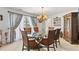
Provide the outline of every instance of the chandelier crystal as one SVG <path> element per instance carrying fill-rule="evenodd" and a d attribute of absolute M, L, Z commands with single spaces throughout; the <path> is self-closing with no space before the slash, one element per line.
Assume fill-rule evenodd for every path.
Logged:
<path fill-rule="evenodd" d="M 43 15 L 43 6 L 42 9 L 42 15 L 37 16 L 37 20 L 38 19 L 40 23 L 46 20 L 47 20 L 47 15 Z"/>

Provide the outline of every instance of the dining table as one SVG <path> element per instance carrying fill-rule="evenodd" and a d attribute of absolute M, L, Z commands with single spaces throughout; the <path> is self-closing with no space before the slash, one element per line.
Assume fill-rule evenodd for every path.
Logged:
<path fill-rule="evenodd" d="M 41 38 L 47 38 L 47 36 L 42 34 L 43 33 L 41 33 L 33 32 L 35 33 L 27 34 L 28 38 L 31 38 L 31 40 L 35 40 L 37 43 L 41 43 L 39 42 L 43 39 Z"/>

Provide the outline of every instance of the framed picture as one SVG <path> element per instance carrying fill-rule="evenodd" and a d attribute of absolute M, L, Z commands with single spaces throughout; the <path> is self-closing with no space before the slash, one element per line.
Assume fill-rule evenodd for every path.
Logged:
<path fill-rule="evenodd" d="M 55 17 L 54 20 L 54 26 L 61 26 L 61 17 Z"/>
<path fill-rule="evenodd" d="M 3 20 L 3 16 L 1 14 L 0 16 L 0 20 L 2 21 Z"/>

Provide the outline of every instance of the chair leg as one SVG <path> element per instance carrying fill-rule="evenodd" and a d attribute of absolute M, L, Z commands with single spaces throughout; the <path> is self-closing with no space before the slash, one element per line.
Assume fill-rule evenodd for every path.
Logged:
<path fill-rule="evenodd" d="M 57 40 L 55 40 L 55 43 L 57 49 Z"/>
<path fill-rule="evenodd" d="M 23 52 L 24 49 L 24 45 L 23 43 L 22 50 Z"/>
<path fill-rule="evenodd" d="M 47 46 L 47 50 L 49 51 L 49 46 Z"/>
<path fill-rule="evenodd" d="M 31 48 L 27 47 L 27 51 L 30 51 L 30 49 Z"/>
<path fill-rule="evenodd" d="M 58 38 L 59 46 L 60 44 L 60 40 Z"/>
<path fill-rule="evenodd" d="M 38 51 L 40 51 L 40 48 L 38 46 Z"/>
<path fill-rule="evenodd" d="M 40 45 L 38 45 L 38 51 L 40 51 Z"/>
<path fill-rule="evenodd" d="M 54 43 L 53 44 L 54 51 L 56 51 Z"/>

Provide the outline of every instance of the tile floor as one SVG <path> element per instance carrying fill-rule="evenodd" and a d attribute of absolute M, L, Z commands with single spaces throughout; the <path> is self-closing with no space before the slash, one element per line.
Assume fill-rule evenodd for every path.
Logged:
<path fill-rule="evenodd" d="M 56 51 L 79 51 L 79 45 L 73 45 L 61 38 L 60 39 L 61 45 L 59 47 L 59 44 L 57 49 L 56 47 Z M 11 44 L 6 45 L 2 47 L 0 47 L 0 51 L 23 51 L 21 50 L 22 48 L 22 40 L 20 40 Z M 47 49 L 46 48 L 42 48 L 39 50 L 43 51 L 47 51 Z M 53 48 L 50 48 L 50 51 L 53 51 Z M 38 51 L 36 50 L 30 50 L 33 51 Z M 27 50 L 26 49 L 26 51 L 27 51 Z"/>

